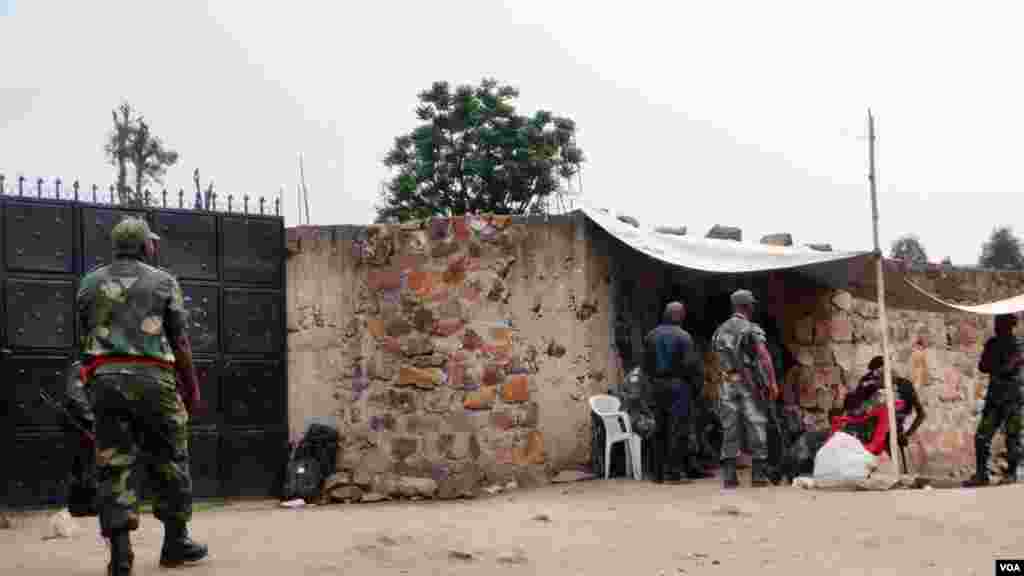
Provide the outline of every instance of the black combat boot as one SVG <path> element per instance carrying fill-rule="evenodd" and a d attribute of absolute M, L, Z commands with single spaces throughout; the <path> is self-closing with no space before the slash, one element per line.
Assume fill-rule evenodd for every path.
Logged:
<path fill-rule="evenodd" d="M 721 471 L 723 482 L 723 488 L 728 489 L 736 489 L 739 485 L 736 469 L 736 459 L 732 458 L 733 459 L 725 459 L 721 461 Z"/>
<path fill-rule="evenodd" d="M 1018 481 L 1017 471 L 1018 467 L 1018 461 L 1015 459 L 1008 459 L 1008 468 L 1007 473 L 1005 477 L 1001 482 L 1001 484 L 1016 484 Z"/>
<path fill-rule="evenodd" d="M 976 473 L 972 478 L 964 482 L 963 487 L 976 487 L 987 486 L 989 482 L 988 468 L 989 450 L 985 447 L 979 445 L 979 443 L 976 443 Z"/>
<path fill-rule="evenodd" d="M 767 462 L 764 460 L 756 460 L 752 462 L 751 485 L 754 487 L 762 487 L 771 485 L 771 481 L 767 474 Z"/>
<path fill-rule="evenodd" d="M 122 530 L 113 533 L 110 539 L 111 553 L 111 558 L 108 568 L 108 576 L 129 576 L 132 572 L 134 557 L 130 541 L 130 532 L 126 530 Z"/>
<path fill-rule="evenodd" d="M 197 562 L 205 558 L 208 554 L 207 546 L 194 542 L 189 536 L 185 524 L 165 523 L 165 536 L 159 564 L 166 567 L 174 567 L 189 563 Z"/>

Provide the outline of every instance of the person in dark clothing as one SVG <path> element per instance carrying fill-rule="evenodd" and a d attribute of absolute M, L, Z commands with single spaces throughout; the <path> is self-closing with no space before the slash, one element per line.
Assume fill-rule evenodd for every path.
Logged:
<path fill-rule="evenodd" d="M 685 318 L 685 306 L 679 302 L 671 302 L 666 306 L 662 323 L 645 337 L 645 368 L 652 385 L 656 425 L 654 474 L 656 483 L 682 481 L 682 469 L 687 461 L 686 453 L 688 446 L 679 439 L 686 439 L 686 431 L 678 428 L 688 426 L 690 387 L 694 385 L 695 366 L 696 362 L 693 339 L 681 326 Z"/>
<path fill-rule="evenodd" d="M 903 408 L 896 411 L 897 437 L 900 446 L 905 447 L 909 445 L 909 440 L 916 432 L 926 417 L 926 411 L 911 381 L 898 375 L 892 374 L 893 385 L 897 399 L 903 401 Z M 862 377 L 856 389 L 846 397 L 843 409 L 845 413 L 850 414 L 862 413 L 866 404 L 872 400 L 878 391 L 884 388 L 883 372 L 884 360 L 882 356 L 875 356 L 868 364 L 868 373 Z M 904 424 L 912 412 L 915 417 L 909 428 L 904 429 Z M 886 452 L 890 452 L 888 441 L 885 446 Z M 870 430 L 865 430 L 865 434 L 870 438 Z"/>
<path fill-rule="evenodd" d="M 1018 478 L 1018 468 L 1021 456 L 1021 437 L 1024 430 L 1024 380 L 1020 371 L 1024 363 L 1024 343 L 1013 334 L 1018 322 L 1016 315 L 997 316 L 995 323 L 995 335 L 986 342 L 978 367 L 979 371 L 990 376 L 990 382 L 986 391 L 984 406 L 975 437 L 976 461 L 976 474 L 964 484 L 969 488 L 989 485 L 988 462 L 990 456 L 992 439 L 996 431 L 1002 427 L 1006 435 L 1008 474 L 1004 481 L 1008 483 L 1015 483 Z"/>

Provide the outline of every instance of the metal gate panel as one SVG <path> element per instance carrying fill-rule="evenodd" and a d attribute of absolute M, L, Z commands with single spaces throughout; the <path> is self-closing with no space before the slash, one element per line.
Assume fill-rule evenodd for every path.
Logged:
<path fill-rule="evenodd" d="M 190 318 L 189 334 L 194 352 L 199 353 L 216 353 L 219 349 L 219 329 L 220 321 L 219 290 L 217 286 L 201 286 L 182 284 L 182 289 L 185 299 L 185 305 Z"/>
<path fill-rule="evenodd" d="M 225 352 L 233 354 L 280 354 L 282 339 L 282 298 L 280 293 L 225 289 L 224 295 L 224 322 Z"/>
<path fill-rule="evenodd" d="M 64 396 L 67 380 L 68 359 L 64 357 L 55 357 L 39 358 L 14 357 L 3 360 L 2 370 L 3 396 L 7 407 L 6 414 L 10 424 L 19 428 L 28 427 L 58 427 L 61 422 L 61 417 L 53 408 L 45 404 L 40 396 L 40 390 L 45 391 L 50 397 L 60 401 Z"/>
<path fill-rule="evenodd" d="M 279 493 L 284 467 L 288 456 L 287 435 L 283 430 L 275 429 L 233 429 L 222 435 L 221 465 L 224 472 L 222 487 L 225 493 L 237 496 L 266 497 Z"/>
<path fill-rule="evenodd" d="M 283 240 L 281 221 L 276 218 L 272 219 L 253 217 L 225 216 L 222 222 L 222 248 L 223 280 L 230 282 L 279 285 L 281 269 Z"/>
<path fill-rule="evenodd" d="M 194 362 L 199 383 L 201 397 L 204 408 L 191 419 L 193 423 L 200 426 L 220 423 L 222 420 L 220 374 L 219 365 L 215 359 L 197 359 Z"/>
<path fill-rule="evenodd" d="M 110 234 L 115 225 L 126 217 L 131 216 L 146 219 L 146 212 L 108 208 L 96 208 L 88 207 L 82 209 L 81 219 L 83 250 L 82 248 L 83 271 L 87 271 L 97 266 L 108 264 L 112 261 L 113 248 Z"/>
<path fill-rule="evenodd" d="M 6 288 L 7 304 L 7 336 L 8 344 L 16 348 L 67 348 L 72 346 L 74 331 L 73 312 L 75 296 L 72 281 L 16 279 L 8 279 Z"/>
<path fill-rule="evenodd" d="M 74 272 L 73 212 L 71 206 L 39 203 L 11 202 L 6 205 L 4 226 L 7 269 L 32 272 L 69 273 Z"/>
<path fill-rule="evenodd" d="M 11 454 L 6 460 L 7 489 L 6 494 L 8 506 L 27 507 L 63 505 L 66 499 L 69 476 L 69 454 L 67 442 L 64 434 L 60 432 L 17 433 L 13 439 Z"/>
<path fill-rule="evenodd" d="M 193 496 L 197 498 L 210 498 L 219 496 L 221 492 L 221 473 L 219 460 L 220 446 L 220 436 L 216 428 L 210 427 L 197 427 L 192 430 L 189 447 L 190 455 L 190 471 L 192 476 Z"/>
<path fill-rule="evenodd" d="M 218 253 L 216 218 L 213 214 L 197 214 L 177 212 L 158 212 L 155 216 L 156 233 L 161 236 L 160 251 L 161 265 L 172 271 L 181 279 L 217 280 L 218 275 Z"/>
<path fill-rule="evenodd" d="M 228 425 L 249 427 L 277 425 L 285 418 L 283 408 L 286 392 L 280 385 L 282 374 L 280 361 L 227 361 L 221 377 L 221 386 L 225 421 Z"/>

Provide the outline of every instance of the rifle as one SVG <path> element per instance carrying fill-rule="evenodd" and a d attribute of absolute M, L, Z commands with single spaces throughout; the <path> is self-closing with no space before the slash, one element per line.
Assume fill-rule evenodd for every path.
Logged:
<path fill-rule="evenodd" d="M 55 410 L 61 413 L 66 418 L 68 422 L 80 432 L 94 445 L 95 443 L 95 436 L 93 432 L 87 429 L 79 423 L 78 418 L 71 414 L 64 404 L 58 402 L 45 391 L 40 388 L 39 395 L 43 402 Z"/>

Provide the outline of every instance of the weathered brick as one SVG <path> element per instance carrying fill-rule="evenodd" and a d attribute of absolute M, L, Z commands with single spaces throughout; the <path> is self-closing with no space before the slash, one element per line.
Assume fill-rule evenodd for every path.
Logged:
<path fill-rule="evenodd" d="M 544 464 L 545 458 L 543 440 L 543 434 L 539 431 L 533 431 L 528 434 L 525 446 L 517 447 L 514 451 L 514 462 L 517 466 Z"/>
<path fill-rule="evenodd" d="M 386 331 L 384 321 L 378 318 L 372 318 L 367 321 L 367 329 L 372 337 L 379 340 L 386 336 Z"/>
<path fill-rule="evenodd" d="M 466 367 L 464 363 L 454 361 L 450 359 L 446 366 L 448 382 L 449 386 L 456 389 L 463 389 L 465 384 Z"/>
<path fill-rule="evenodd" d="M 851 342 L 853 338 L 852 328 L 849 319 L 844 316 L 837 316 L 832 319 L 830 323 L 830 335 L 833 342 Z"/>
<path fill-rule="evenodd" d="M 368 286 L 372 291 L 391 290 L 400 288 L 402 283 L 402 274 L 400 270 L 396 268 L 388 268 L 386 269 L 371 269 L 368 274 Z"/>
<path fill-rule="evenodd" d="M 493 405 L 497 395 L 497 386 L 484 386 L 479 389 L 468 392 L 464 400 L 464 408 L 471 410 L 485 410 L 490 409 Z"/>
<path fill-rule="evenodd" d="M 466 350 L 475 351 L 483 346 L 483 340 L 472 328 L 467 328 L 463 336 L 463 345 Z"/>
<path fill-rule="evenodd" d="M 443 275 L 443 283 L 450 285 L 460 285 L 465 281 L 467 272 L 467 260 L 465 256 L 451 258 Z"/>
<path fill-rule="evenodd" d="M 419 449 L 419 439 L 412 437 L 401 436 L 392 438 L 390 445 L 392 458 L 399 461 L 404 460 L 410 456 L 417 453 Z"/>
<path fill-rule="evenodd" d="M 942 392 L 940 394 L 940 399 L 948 402 L 961 400 L 963 397 L 961 386 L 961 373 L 955 367 L 951 366 L 946 368 L 945 372 L 944 385 Z"/>
<path fill-rule="evenodd" d="M 443 337 L 448 337 L 458 332 L 463 327 L 463 321 L 458 318 L 443 318 L 434 322 L 433 327 L 433 334 Z"/>
<path fill-rule="evenodd" d="M 911 354 L 911 380 L 915 387 L 919 389 L 930 384 L 929 369 L 927 358 L 927 351 L 916 347 Z"/>
<path fill-rule="evenodd" d="M 495 412 L 491 414 L 491 425 L 500 430 L 508 430 L 513 428 L 517 425 L 514 417 L 504 412 Z"/>
<path fill-rule="evenodd" d="M 825 344 L 829 343 L 831 336 L 831 321 L 827 319 L 823 319 L 815 321 L 814 336 L 814 344 Z"/>
<path fill-rule="evenodd" d="M 497 447 L 495 450 L 495 459 L 498 464 L 511 464 L 515 463 L 517 450 L 523 450 L 521 449 L 515 449 L 511 447 Z M 522 453 L 526 453 L 524 449 Z"/>
<path fill-rule="evenodd" d="M 460 242 L 464 242 L 470 239 L 471 234 L 468 226 L 466 222 L 465 216 L 456 216 L 451 219 L 453 234 L 456 240 Z"/>
<path fill-rule="evenodd" d="M 404 386 L 414 386 L 420 388 L 431 389 L 441 384 L 443 380 L 443 372 L 438 368 L 419 368 L 408 366 L 403 366 L 399 372 L 399 385 Z"/>
<path fill-rule="evenodd" d="M 513 331 L 509 328 L 505 327 L 491 327 L 489 331 L 491 340 L 496 343 L 511 343 Z"/>
<path fill-rule="evenodd" d="M 397 338 L 386 336 L 383 340 L 381 345 L 382 349 L 391 354 L 398 355 L 402 353 L 402 346 L 401 341 Z"/>
<path fill-rule="evenodd" d="M 408 288 L 419 296 L 424 297 L 433 293 L 435 289 L 437 281 L 435 273 L 431 271 L 415 270 L 408 273 Z"/>
<path fill-rule="evenodd" d="M 529 380 L 527 376 L 523 375 L 513 375 L 506 380 L 502 387 L 502 399 L 506 402 L 525 402 L 529 400 Z"/>
<path fill-rule="evenodd" d="M 497 365 L 491 364 L 485 367 L 482 379 L 483 386 L 496 386 L 501 381 L 501 370 Z"/>
<path fill-rule="evenodd" d="M 404 272 L 417 269 L 427 262 L 427 257 L 423 254 L 402 254 L 392 258 L 392 262 L 396 268 Z"/>

